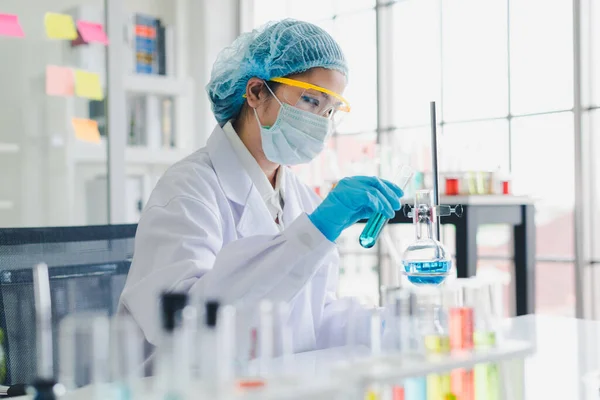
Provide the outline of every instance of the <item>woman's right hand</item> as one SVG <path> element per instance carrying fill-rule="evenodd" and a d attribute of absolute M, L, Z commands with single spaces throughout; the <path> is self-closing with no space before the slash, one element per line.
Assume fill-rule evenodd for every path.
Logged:
<path fill-rule="evenodd" d="M 313 224 L 332 242 L 338 238 L 342 231 L 362 219 L 368 218 L 375 213 L 380 213 L 390 219 L 401 206 L 400 199 L 404 193 L 398 186 L 390 182 L 376 177 L 355 176 L 342 179 L 317 208 L 308 216 Z"/>

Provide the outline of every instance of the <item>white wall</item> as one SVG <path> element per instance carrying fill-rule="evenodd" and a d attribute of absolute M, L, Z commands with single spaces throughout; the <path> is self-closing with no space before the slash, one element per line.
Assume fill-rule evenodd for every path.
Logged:
<path fill-rule="evenodd" d="M 195 83 L 195 108 L 197 112 L 194 125 L 197 131 L 196 142 L 197 147 L 203 146 L 216 124 L 216 121 L 210 109 L 210 104 L 205 89 L 210 77 L 212 66 L 220 50 L 232 43 L 239 34 L 239 23 L 238 12 L 239 2 L 245 0 L 200 0 L 202 1 L 191 1 L 190 26 L 198 28 L 191 30 L 189 39 L 190 47 L 190 70 Z"/>

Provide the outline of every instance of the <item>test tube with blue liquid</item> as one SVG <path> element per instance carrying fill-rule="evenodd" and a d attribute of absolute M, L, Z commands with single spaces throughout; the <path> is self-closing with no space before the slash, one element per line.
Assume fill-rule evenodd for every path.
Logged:
<path fill-rule="evenodd" d="M 369 218 L 359 238 L 360 245 L 364 248 L 372 248 L 377 241 L 384 227 L 389 220 L 386 216 L 381 213 L 376 213 Z M 407 165 L 403 165 L 399 169 L 393 181 L 397 185 L 404 191 L 411 179 L 414 173 L 413 169 Z"/>

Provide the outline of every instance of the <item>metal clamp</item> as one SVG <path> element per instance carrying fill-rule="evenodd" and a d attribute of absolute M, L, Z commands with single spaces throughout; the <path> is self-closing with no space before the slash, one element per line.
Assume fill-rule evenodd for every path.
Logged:
<path fill-rule="evenodd" d="M 436 214 L 439 217 L 445 217 L 450 216 L 453 214 L 460 218 L 463 214 L 463 208 L 460 204 L 455 206 L 443 205 L 435 206 Z M 407 204 L 403 205 L 403 212 L 406 217 L 410 218 L 414 217 L 413 209 L 414 207 Z M 419 215 L 421 218 L 430 217 L 432 211 L 427 207 L 419 208 Z"/>

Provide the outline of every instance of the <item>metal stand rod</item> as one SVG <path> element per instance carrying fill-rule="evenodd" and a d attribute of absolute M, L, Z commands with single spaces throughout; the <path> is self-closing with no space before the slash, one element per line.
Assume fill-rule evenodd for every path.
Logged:
<path fill-rule="evenodd" d="M 436 104 L 433 100 L 430 104 L 431 128 L 432 157 L 433 185 L 433 195 L 434 207 L 438 207 L 440 205 L 439 196 L 439 186 L 438 163 L 437 138 L 437 129 L 436 108 Z M 437 235 L 436 240 L 440 240 L 440 222 L 439 215 L 436 215 L 437 220 L 438 218 L 436 229 L 437 230 L 436 235 Z"/>

